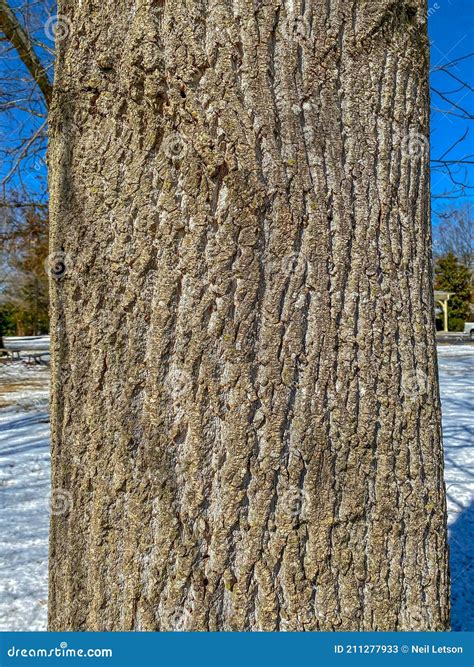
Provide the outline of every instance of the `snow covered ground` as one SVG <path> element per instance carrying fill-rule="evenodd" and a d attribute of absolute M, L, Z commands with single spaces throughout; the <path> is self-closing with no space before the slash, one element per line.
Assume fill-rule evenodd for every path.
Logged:
<path fill-rule="evenodd" d="M 449 523 L 452 599 L 452 630 L 474 630 L 474 560 L 473 556 L 474 534 L 474 345 L 447 345 L 438 347 L 438 354 L 443 420 L 443 434 L 445 454 L 445 477 L 448 500 L 448 519 Z"/>
<path fill-rule="evenodd" d="M 0 362 L 0 630 L 43 630 L 46 624 L 48 518 L 50 478 L 48 395 L 48 368 L 44 366 L 26 366 L 20 363 L 10 364 Z"/>
<path fill-rule="evenodd" d="M 49 476 L 48 369 L 43 366 L 25 366 L 19 363 L 0 364 L 0 630 L 44 630 L 46 625 L 48 512 L 49 502 Z M 441 345 L 438 349 L 442 399 L 450 537 L 452 580 L 452 630 L 474 630 L 474 567 L 472 550 L 474 527 L 474 345 Z"/>

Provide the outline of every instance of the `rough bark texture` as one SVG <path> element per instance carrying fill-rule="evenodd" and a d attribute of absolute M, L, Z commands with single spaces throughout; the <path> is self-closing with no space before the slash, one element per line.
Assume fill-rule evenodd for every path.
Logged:
<path fill-rule="evenodd" d="M 428 184 L 428 50 L 424 1 L 354 0 L 255 0 L 92 0 L 81 3 L 63 0 L 60 9 L 72 28 L 60 47 L 51 120 L 53 299 L 53 489 L 71 496 L 71 504 L 52 518 L 49 628 L 53 630 L 439 630 L 447 627 L 449 615 L 442 449 L 433 321 Z"/>

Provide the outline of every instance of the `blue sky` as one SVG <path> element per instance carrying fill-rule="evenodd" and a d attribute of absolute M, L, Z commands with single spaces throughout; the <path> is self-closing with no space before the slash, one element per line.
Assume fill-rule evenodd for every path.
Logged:
<path fill-rule="evenodd" d="M 439 68 L 474 51 L 474 0 L 429 0 L 429 30 L 431 46 L 431 87 L 442 93 L 449 92 L 448 98 L 474 115 L 474 57 L 460 60 L 450 69 L 452 77 Z M 464 120 L 456 115 L 463 113 L 432 90 L 431 147 L 431 159 L 438 159 L 469 129 L 466 139 L 446 155 L 447 159 L 474 159 L 470 154 L 474 154 L 474 121 Z M 468 199 L 474 200 L 474 189 L 467 191 L 462 199 L 437 198 L 453 189 L 453 185 L 448 176 L 433 170 L 432 178 L 433 207 L 435 211 L 446 206 L 455 205 Z M 474 185 L 474 164 L 453 168 L 454 179 Z M 468 83 L 472 89 L 462 87 L 456 78 Z"/>
<path fill-rule="evenodd" d="M 428 15 L 431 50 L 432 119 L 431 124 L 431 157 L 435 160 L 441 158 L 456 160 L 462 159 L 474 161 L 474 120 L 468 121 L 458 116 L 464 114 L 456 105 L 463 107 L 466 111 L 474 115 L 474 58 L 464 58 L 474 50 L 474 0 L 429 0 Z M 454 186 L 449 176 L 435 168 L 432 172 L 433 221 L 436 225 L 436 212 L 452 206 L 457 206 L 469 200 L 474 201 L 474 165 L 452 166 L 452 176 L 456 181 L 473 186 L 460 196 L 461 188 Z M 15 112 L 10 114 L 0 113 L 0 141 L 5 146 L 29 133 L 32 126 L 38 128 L 42 121 L 21 113 Z M 22 178 L 31 192 L 39 192 L 45 185 L 46 169 L 39 150 L 38 154 L 24 164 Z M 11 51 L 7 58 L 0 59 L 0 77 L 9 72 L 24 68 Z M 49 45 L 54 46 L 43 33 L 44 18 L 38 17 L 39 36 Z M 0 179 L 9 171 L 10 165 L 5 161 L 0 166 Z M 446 153 L 466 131 L 470 130 L 465 140 Z M 450 74 L 440 68 L 454 60 L 458 61 L 450 68 Z M 21 0 L 12 0 L 12 6 L 18 6 Z M 448 100 L 442 98 L 438 93 L 447 94 Z M 468 83 L 469 87 L 462 86 L 460 81 Z M 37 148 L 43 148 L 41 142 Z"/>

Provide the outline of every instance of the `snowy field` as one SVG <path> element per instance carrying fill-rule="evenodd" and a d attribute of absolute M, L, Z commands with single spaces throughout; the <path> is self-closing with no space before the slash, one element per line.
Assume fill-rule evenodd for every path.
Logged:
<path fill-rule="evenodd" d="M 438 347 L 438 354 L 443 420 L 443 434 L 445 454 L 445 477 L 448 500 L 448 518 L 449 524 L 452 597 L 452 629 L 458 631 L 474 631 L 474 563 L 473 554 L 474 532 L 474 345 L 446 345 Z"/>
<path fill-rule="evenodd" d="M 0 630 L 44 630 L 46 625 L 48 520 L 50 478 L 48 395 L 49 372 L 46 366 L 26 366 L 18 362 L 14 364 L 0 362 Z"/>
<path fill-rule="evenodd" d="M 0 363 L 0 630 L 27 631 L 46 629 L 48 510 L 49 502 L 49 478 L 48 369 L 43 366 L 26 366 L 18 362 L 13 364 Z M 452 630 L 474 630 L 474 569 L 472 552 L 474 521 L 474 345 L 441 345 L 438 350 L 442 399 L 450 537 L 452 580 Z M 33 345 L 43 346 L 44 340 Z"/>

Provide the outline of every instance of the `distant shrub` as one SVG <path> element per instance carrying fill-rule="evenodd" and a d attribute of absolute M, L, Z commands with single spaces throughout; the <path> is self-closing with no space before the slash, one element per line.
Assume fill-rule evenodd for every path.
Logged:
<path fill-rule="evenodd" d="M 448 318 L 448 326 L 450 331 L 463 331 L 464 327 L 464 319 L 462 319 L 458 317 L 451 317 L 453 318 Z"/>

